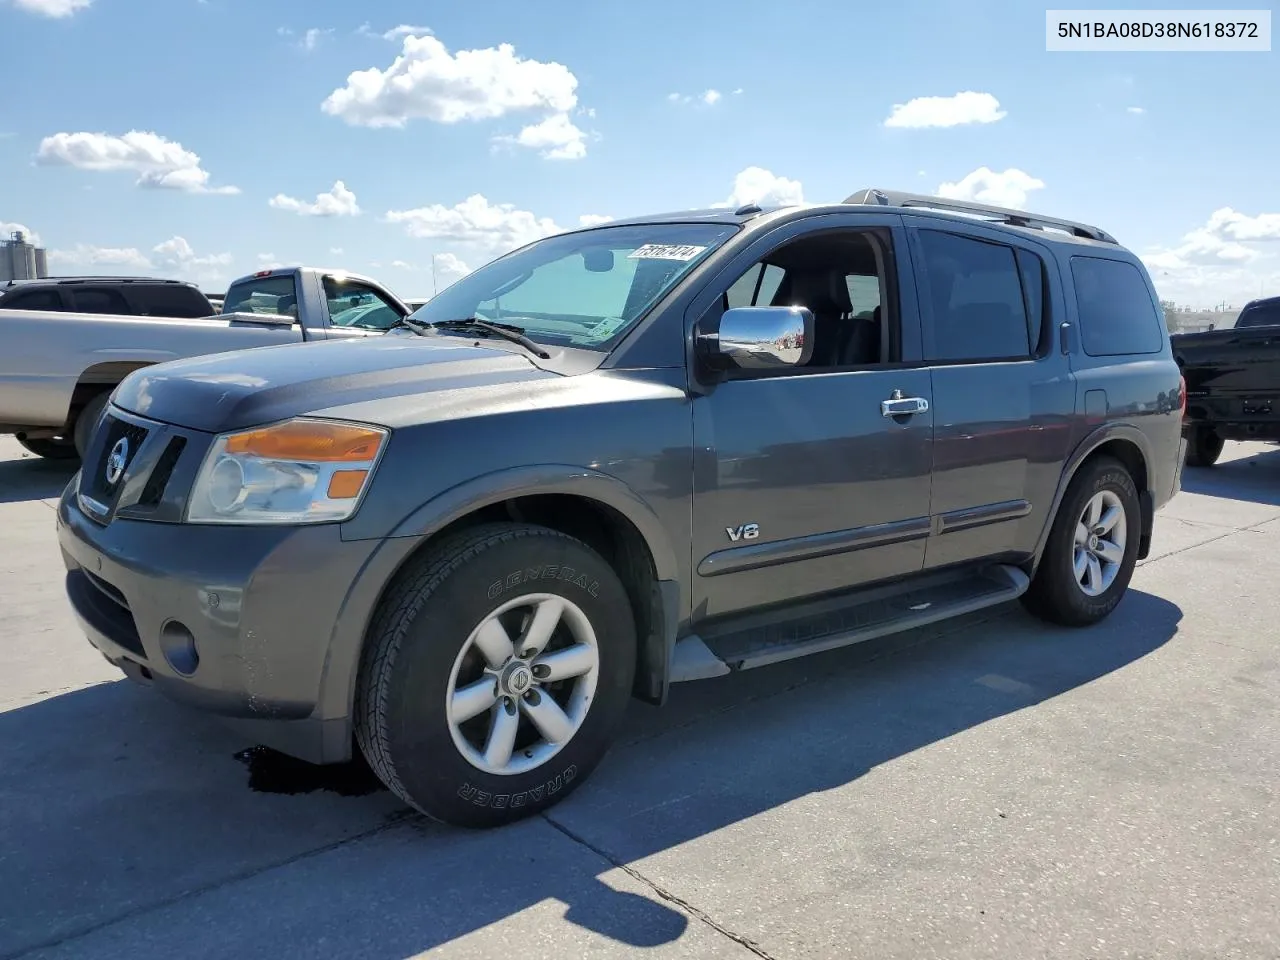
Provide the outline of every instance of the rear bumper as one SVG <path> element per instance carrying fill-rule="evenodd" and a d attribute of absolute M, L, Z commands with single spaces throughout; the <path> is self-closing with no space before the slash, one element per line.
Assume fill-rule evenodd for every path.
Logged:
<path fill-rule="evenodd" d="M 66 598 L 91 643 L 130 677 L 150 684 L 173 699 L 220 716 L 260 743 L 312 762 L 342 761 L 350 756 L 349 694 L 354 676 L 332 676 L 334 670 L 351 671 L 354 656 L 331 657 L 336 641 L 356 650 L 379 591 L 354 588 L 379 544 L 374 541 L 343 542 L 337 525 L 239 528 L 162 523 L 117 518 L 104 525 L 87 516 L 78 503 L 75 479 L 63 492 L 58 508 L 57 533 L 66 569 Z"/>

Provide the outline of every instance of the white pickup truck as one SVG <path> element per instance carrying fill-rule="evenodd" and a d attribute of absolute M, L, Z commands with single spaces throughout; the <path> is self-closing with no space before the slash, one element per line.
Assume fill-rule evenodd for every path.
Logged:
<path fill-rule="evenodd" d="M 372 279 L 351 273 L 307 267 L 292 267 L 263 271 L 238 279 L 227 289 L 221 314 L 196 319 L 64 312 L 56 310 L 0 310 L 0 434 L 13 434 L 28 451 L 54 460 L 80 457 L 114 387 L 133 370 L 165 361 L 255 347 L 313 340 L 364 336 L 382 333 L 412 311 L 397 297 Z"/>

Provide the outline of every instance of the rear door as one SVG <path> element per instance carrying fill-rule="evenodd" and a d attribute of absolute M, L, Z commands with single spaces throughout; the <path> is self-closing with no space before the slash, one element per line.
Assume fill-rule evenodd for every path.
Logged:
<path fill-rule="evenodd" d="M 1050 507 L 1070 441 L 1070 423 L 1075 404 L 1075 388 L 1069 364 L 1052 331 L 1063 314 L 1061 281 L 1051 251 L 1036 242 L 984 227 L 922 217 L 907 217 L 922 309 L 925 356 L 931 370 L 934 402 L 933 471 L 931 506 L 932 533 L 925 561 L 926 569 L 1031 550 Z"/>

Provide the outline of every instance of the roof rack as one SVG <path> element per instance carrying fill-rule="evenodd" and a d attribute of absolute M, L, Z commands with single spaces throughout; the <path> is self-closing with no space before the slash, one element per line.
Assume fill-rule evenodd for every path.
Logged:
<path fill-rule="evenodd" d="M 1115 238 L 1099 228 L 1078 222 L 1034 214 L 1024 211 L 967 201 L 955 200 L 921 194 L 873 188 L 867 188 L 851 195 L 843 202 L 849 204 L 869 204 L 905 207 L 922 207 L 984 216 L 1009 225 L 1039 229 L 1052 228 L 1068 232 L 1075 236 L 1102 242 L 1117 244 Z"/>

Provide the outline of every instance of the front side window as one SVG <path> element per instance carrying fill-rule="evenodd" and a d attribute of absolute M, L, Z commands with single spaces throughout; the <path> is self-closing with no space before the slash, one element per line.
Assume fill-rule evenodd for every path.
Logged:
<path fill-rule="evenodd" d="M 386 330 L 402 318 L 402 313 L 381 293 L 364 283 L 339 277 L 325 276 L 323 282 L 330 320 L 333 326 L 381 330 Z"/>
<path fill-rule="evenodd" d="M 1013 246 L 934 230 L 920 230 L 920 236 L 933 323 L 934 343 L 932 361 L 992 360 L 1029 357 L 1033 351 L 1029 333 L 1030 325 L 1020 269 Z"/>
<path fill-rule="evenodd" d="M 721 224 L 655 223 L 609 227 L 549 237 L 492 262 L 454 283 L 415 312 L 414 319 L 425 324 L 475 318 L 521 327 L 529 338 L 544 343 L 598 350 L 609 350 L 645 312 L 736 231 L 737 226 Z"/>
<path fill-rule="evenodd" d="M 298 316 L 298 300 L 294 275 L 284 274 L 251 278 L 233 285 L 224 299 L 222 314 L 245 313 L 286 316 L 296 320 Z"/>

